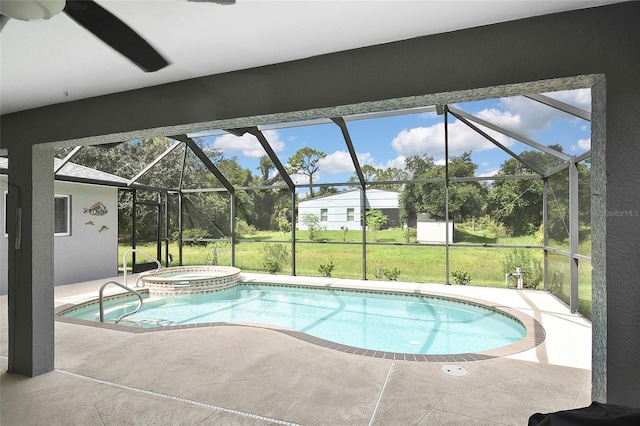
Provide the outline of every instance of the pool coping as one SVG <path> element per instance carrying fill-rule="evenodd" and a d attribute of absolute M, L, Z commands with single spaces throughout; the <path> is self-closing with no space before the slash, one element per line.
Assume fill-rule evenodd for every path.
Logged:
<path fill-rule="evenodd" d="M 64 317 L 59 315 L 70 309 L 76 308 L 96 300 L 96 297 L 75 303 L 68 303 L 55 308 L 55 320 L 59 322 L 132 333 L 147 333 L 222 326 L 233 327 L 248 327 L 264 329 L 282 333 L 302 341 L 329 349 L 356 355 L 393 360 L 423 362 L 462 362 L 477 361 L 508 356 L 531 349 L 541 344 L 546 339 L 546 333 L 541 323 L 534 318 L 516 309 L 489 301 L 465 296 L 456 296 L 430 291 L 415 290 L 411 291 L 380 289 L 367 289 L 360 286 L 338 285 L 324 285 L 304 283 L 278 283 L 251 281 L 246 284 L 265 285 L 275 287 L 328 289 L 339 291 L 350 291 L 363 293 L 412 297 L 421 296 L 427 296 L 449 301 L 468 304 L 492 310 L 517 320 L 524 326 L 526 333 L 521 340 L 512 344 L 493 349 L 471 353 L 447 354 L 431 354 L 427 355 L 377 351 L 337 343 L 313 336 L 300 331 L 266 324 L 217 322 L 138 328 L 119 324 L 107 323 Z M 129 296 L 129 293 L 119 293 L 109 297 L 109 301 L 115 298 Z M 148 289 L 143 289 L 142 293 L 148 292 Z M 244 284 L 241 280 L 237 284 Z"/>

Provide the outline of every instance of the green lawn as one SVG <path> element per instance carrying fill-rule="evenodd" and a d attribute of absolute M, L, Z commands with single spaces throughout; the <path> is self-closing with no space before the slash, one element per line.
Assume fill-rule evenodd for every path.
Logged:
<path fill-rule="evenodd" d="M 407 245 L 405 230 L 379 230 L 377 235 L 370 231 L 367 235 L 367 245 L 366 270 L 368 279 L 386 279 L 379 273 L 384 269 L 398 268 L 398 281 L 446 283 L 445 248 L 413 244 Z M 297 231 L 296 236 L 296 275 L 321 276 L 319 269 L 321 264 L 333 263 L 334 267 L 331 277 L 362 279 L 363 258 L 362 247 L 358 244 L 343 244 L 343 237 L 345 242 L 361 242 L 362 236 L 361 231 L 319 231 L 316 243 L 309 241 L 307 231 Z M 450 247 L 450 273 L 458 270 L 467 272 L 471 277 L 470 285 L 504 287 L 505 279 L 503 264 L 506 256 L 512 249 L 486 247 L 482 244 L 533 246 L 541 245 L 534 236 L 512 238 L 485 236 L 480 232 L 474 233 L 469 230 L 458 229 L 455 236 L 455 243 L 478 244 L 478 247 Z M 277 232 L 261 231 L 238 240 L 235 249 L 236 266 L 247 272 L 264 272 L 264 247 L 268 244 L 281 244 L 290 250 L 289 234 L 285 235 Z M 218 264 L 227 265 L 231 263 L 229 243 L 196 243 L 183 246 L 183 265 L 210 264 L 216 255 Z M 550 288 L 559 297 L 568 302 L 569 261 L 566 256 L 554 254 L 549 256 Z M 591 312 L 591 285 L 590 264 L 581 261 L 579 280 L 580 312 L 589 317 Z M 178 266 L 178 243 L 171 243 L 168 250 L 173 256 L 172 266 Z M 154 243 L 137 246 L 147 254 L 155 256 L 156 248 Z M 283 258 L 281 274 L 291 274 L 291 260 Z M 531 249 L 538 260 L 542 263 L 543 250 Z M 129 247 L 121 244 L 119 259 Z M 372 242 L 397 243 L 393 245 L 376 245 Z"/>

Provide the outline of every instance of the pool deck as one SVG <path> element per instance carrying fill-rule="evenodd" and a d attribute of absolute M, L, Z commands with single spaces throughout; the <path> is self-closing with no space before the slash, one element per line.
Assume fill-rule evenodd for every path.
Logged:
<path fill-rule="evenodd" d="M 257 327 L 201 327 L 149 333 L 132 333 L 55 321 L 55 371 L 32 378 L 7 373 L 7 296 L 0 296 L 0 425 L 67 425 L 189 425 L 212 424 L 237 425 L 293 424 L 312 425 L 525 425 L 531 414 L 586 406 L 590 404 L 591 362 L 591 323 L 578 315 L 574 315 L 552 295 L 537 291 L 463 286 L 245 274 L 243 280 L 251 282 L 271 282 L 392 291 L 424 292 L 484 300 L 494 305 L 513 308 L 537 320 L 546 330 L 545 340 L 534 348 L 510 355 L 478 361 L 456 362 L 416 362 L 355 355 L 313 344 L 273 330 Z M 55 287 L 55 307 L 94 297 L 105 280 Z M 465 371 L 467 375 L 454 375 L 449 372 Z"/>

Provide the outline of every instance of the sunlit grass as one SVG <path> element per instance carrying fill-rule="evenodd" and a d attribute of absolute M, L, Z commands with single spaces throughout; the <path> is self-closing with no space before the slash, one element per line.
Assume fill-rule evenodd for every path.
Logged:
<path fill-rule="evenodd" d="M 405 230 L 395 229 L 367 233 L 366 258 L 366 279 L 384 279 L 378 272 L 384 268 L 396 268 L 400 270 L 398 281 L 434 283 L 447 283 L 445 246 L 432 246 L 416 244 L 406 244 Z M 457 233 L 455 244 L 449 248 L 449 272 L 462 271 L 469 273 L 471 280 L 470 285 L 498 287 L 505 287 L 505 275 L 503 265 L 506 255 L 513 249 L 490 247 L 493 245 L 530 246 L 535 247 L 541 245 L 536 236 L 529 236 L 513 238 L 503 237 L 497 238 L 462 230 Z M 321 276 L 319 268 L 322 263 L 334 262 L 332 277 L 359 279 L 363 278 L 363 253 L 361 244 L 343 244 L 343 237 L 345 242 L 361 242 L 362 232 L 349 230 L 346 234 L 341 231 L 321 231 L 316 241 L 309 241 L 307 231 L 297 231 L 296 236 L 296 275 L 307 276 Z M 264 272 L 264 244 L 282 244 L 291 251 L 290 233 L 285 235 L 277 232 L 261 231 L 240 239 L 235 246 L 235 265 L 246 272 Z M 211 264 L 216 257 L 218 265 L 231 265 L 231 249 L 229 243 L 196 243 L 184 245 L 182 251 L 182 265 Z M 549 272 L 550 291 L 569 303 L 569 258 L 563 255 L 550 253 Z M 591 268 L 589 262 L 582 262 L 579 271 L 579 290 L 580 312 L 588 318 L 591 313 Z M 174 242 L 168 246 L 173 259 L 169 266 L 179 266 L 178 245 Z M 287 259 L 283 259 L 280 274 L 291 275 L 291 256 Z M 155 257 L 156 247 L 154 243 L 137 246 L 145 253 Z M 478 247 L 456 247 L 461 236 L 466 244 L 477 244 Z M 543 253 L 541 249 L 534 249 L 534 255 L 542 261 Z M 120 245 L 120 257 L 129 247 Z M 164 266 L 165 249 L 163 245 L 162 254 Z M 374 242 L 395 243 L 380 245 Z M 583 241 L 585 247 L 591 242 Z M 450 284 L 455 281 L 450 276 Z"/>

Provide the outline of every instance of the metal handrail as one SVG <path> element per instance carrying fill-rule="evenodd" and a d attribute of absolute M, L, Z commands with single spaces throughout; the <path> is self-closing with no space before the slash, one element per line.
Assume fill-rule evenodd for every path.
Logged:
<path fill-rule="evenodd" d="M 143 298 L 141 294 L 135 290 L 127 286 L 116 281 L 111 280 L 102 285 L 99 291 L 99 304 L 100 322 L 104 322 L 104 306 L 103 293 L 106 286 L 110 284 L 114 284 L 133 294 L 137 296 L 139 300 L 138 305 L 132 312 L 125 313 L 119 317 L 115 320 L 115 325 L 119 322 L 124 318 L 137 312 L 141 309 L 143 302 Z"/>
<path fill-rule="evenodd" d="M 157 264 L 157 269 L 151 272 L 147 272 L 147 274 L 153 274 L 157 272 L 161 269 L 161 263 L 155 258 L 146 254 L 141 251 L 137 249 L 129 249 L 123 254 L 122 263 L 124 272 L 123 277 L 125 287 L 127 284 L 127 273 L 126 258 L 127 254 L 132 253 L 138 253 L 149 259 L 153 261 Z M 136 281 L 136 288 L 138 285 L 138 281 Z M 132 266 L 133 268 L 133 263 Z"/>

